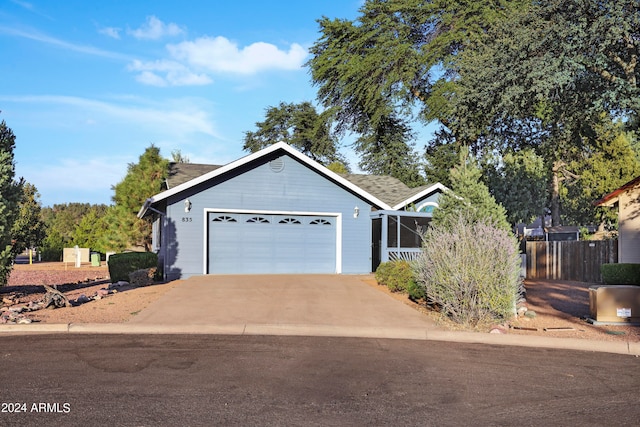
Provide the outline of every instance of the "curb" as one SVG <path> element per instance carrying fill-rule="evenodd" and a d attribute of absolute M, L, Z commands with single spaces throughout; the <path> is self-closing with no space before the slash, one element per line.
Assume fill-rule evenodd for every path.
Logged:
<path fill-rule="evenodd" d="M 512 346 L 597 352 L 640 356 L 640 342 L 618 341 L 601 341 L 581 339 L 467 332 L 437 331 L 419 328 L 346 327 L 323 325 L 257 324 L 215 325 L 202 324 L 162 325 L 153 325 L 122 323 L 110 324 L 87 323 L 76 324 L 44 324 L 0 325 L 0 337 L 4 334 L 57 333 L 102 334 L 199 334 L 222 335 L 248 335 L 307 336 L 420 340 L 492 345 Z"/>

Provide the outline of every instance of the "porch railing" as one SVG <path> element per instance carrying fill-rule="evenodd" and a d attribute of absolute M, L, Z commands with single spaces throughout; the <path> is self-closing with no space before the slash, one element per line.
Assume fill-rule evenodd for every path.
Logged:
<path fill-rule="evenodd" d="M 401 249 L 387 248 L 388 259 L 391 261 L 399 260 L 412 261 L 418 258 L 418 257 L 421 252 L 421 248 L 399 248 Z"/>

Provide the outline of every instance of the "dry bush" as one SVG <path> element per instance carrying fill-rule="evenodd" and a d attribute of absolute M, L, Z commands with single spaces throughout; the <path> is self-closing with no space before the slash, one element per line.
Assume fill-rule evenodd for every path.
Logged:
<path fill-rule="evenodd" d="M 136 286 L 146 286 L 150 285 L 154 283 L 154 278 L 157 268 L 153 266 L 152 268 L 140 269 L 133 272 L 129 274 L 129 284 Z"/>
<path fill-rule="evenodd" d="M 426 231 L 422 252 L 414 267 L 418 283 L 424 288 L 428 300 L 440 307 L 441 311 L 454 321 L 467 326 L 475 326 L 481 323 L 503 320 L 512 317 L 515 313 L 516 302 L 521 289 L 520 268 L 520 260 L 517 241 L 508 231 L 498 228 L 489 222 L 483 221 L 473 222 L 462 214 L 452 219 L 449 227 L 432 227 Z"/>

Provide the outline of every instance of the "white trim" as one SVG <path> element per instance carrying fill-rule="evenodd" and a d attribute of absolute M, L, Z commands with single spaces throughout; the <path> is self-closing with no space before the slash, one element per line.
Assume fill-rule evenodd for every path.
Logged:
<path fill-rule="evenodd" d="M 393 209 L 390 206 L 339 175 L 335 173 L 283 142 L 279 142 L 270 146 L 232 162 L 205 174 L 184 183 L 148 198 L 138 212 L 138 217 L 142 218 L 146 213 L 147 209 L 153 204 L 228 172 L 274 152 L 278 150 L 283 150 L 290 155 L 326 177 L 337 182 L 379 208 L 387 210 Z"/>
<path fill-rule="evenodd" d="M 320 212 L 298 211 L 284 211 L 262 210 L 234 209 L 226 209 L 204 208 L 203 213 L 203 221 L 204 225 L 203 236 L 203 275 L 207 275 L 208 263 L 208 239 L 209 213 L 226 213 L 249 214 L 278 215 L 305 216 L 327 216 L 336 218 L 336 266 L 335 270 L 336 274 L 342 274 L 342 213 L 338 212 Z"/>
<path fill-rule="evenodd" d="M 430 194 L 437 190 L 441 190 L 442 192 L 449 191 L 447 187 L 440 183 L 436 183 L 414 195 L 394 206 L 389 210 L 398 210 L 412 203 L 417 200 Z"/>

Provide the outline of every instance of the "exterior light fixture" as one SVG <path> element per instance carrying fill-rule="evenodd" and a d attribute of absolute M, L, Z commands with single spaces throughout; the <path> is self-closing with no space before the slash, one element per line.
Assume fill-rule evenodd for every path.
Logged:
<path fill-rule="evenodd" d="M 356 218 L 358 218 L 359 214 L 359 210 L 360 211 L 358 206 L 357 205 L 354 209 L 353 217 Z"/>
<path fill-rule="evenodd" d="M 186 213 L 190 212 L 192 205 L 192 204 L 189 199 L 186 199 L 184 202 L 184 209 Z"/>

